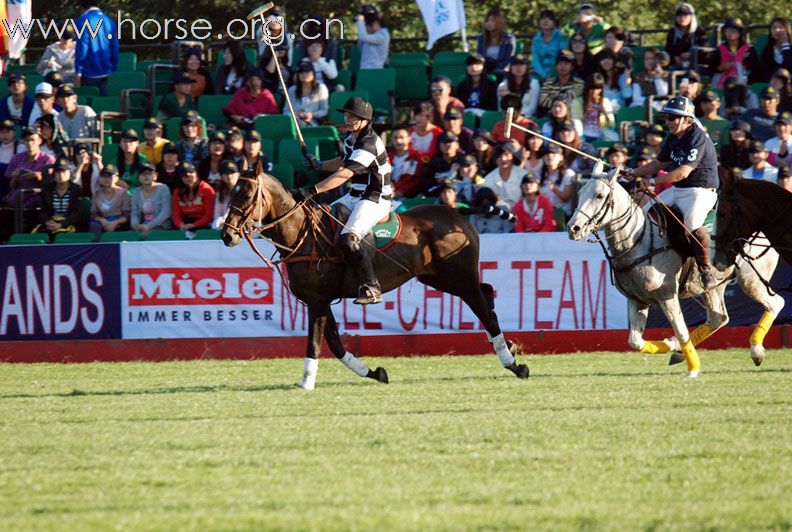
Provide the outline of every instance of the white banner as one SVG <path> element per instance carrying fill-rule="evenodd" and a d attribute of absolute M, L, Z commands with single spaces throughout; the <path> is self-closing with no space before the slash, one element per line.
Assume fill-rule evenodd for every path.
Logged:
<path fill-rule="evenodd" d="M 463 0 L 416 0 L 423 17 L 427 30 L 428 35 L 426 49 L 430 50 L 438 39 L 460 30 L 464 33 L 466 25 Z"/>
<path fill-rule="evenodd" d="M 122 328 L 124 339 L 303 336 L 308 328 L 306 307 L 285 289 L 278 273 L 268 270 L 244 243 L 236 248 L 228 248 L 218 241 L 194 241 L 190 242 L 124 243 L 121 248 Z M 626 329 L 628 324 L 626 301 L 611 284 L 607 263 L 599 247 L 569 240 L 565 233 L 486 235 L 481 236 L 480 272 L 483 281 L 492 284 L 496 292 L 495 306 L 503 331 Z M 374 335 L 429 333 L 436 334 L 482 330 L 479 321 L 460 299 L 437 291 L 413 280 L 398 289 L 387 293 L 383 304 L 363 308 L 346 299 L 334 305 L 333 310 L 342 333 Z M 259 240 L 262 252 L 268 256 L 274 249 Z"/>
<path fill-rule="evenodd" d="M 6 18 L 8 23 L 8 27 L 13 29 L 15 25 L 19 22 L 20 27 L 24 26 L 26 28 L 31 25 L 32 13 L 32 0 L 7 0 L 7 9 Z M 9 56 L 13 59 L 18 59 L 22 54 L 27 44 L 27 39 L 22 31 L 17 31 L 13 37 L 9 39 Z"/>

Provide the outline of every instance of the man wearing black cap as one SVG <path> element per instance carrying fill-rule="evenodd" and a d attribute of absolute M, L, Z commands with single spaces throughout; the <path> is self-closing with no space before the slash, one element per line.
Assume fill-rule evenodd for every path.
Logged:
<path fill-rule="evenodd" d="M 53 177 L 42 186 L 42 208 L 39 215 L 39 226 L 34 229 L 33 233 L 48 233 L 53 241 L 55 235 L 61 232 L 76 232 L 81 224 L 80 207 L 79 199 L 82 194 L 81 187 L 71 181 L 71 164 L 67 158 L 58 158 L 53 168 Z"/>
<path fill-rule="evenodd" d="M 6 79 L 9 95 L 0 100 L 0 121 L 11 120 L 18 125 L 27 125 L 36 102 L 32 97 L 26 95 L 27 85 L 26 79 L 24 75 L 11 72 Z"/>
<path fill-rule="evenodd" d="M 792 193 L 792 167 L 785 165 L 779 168 L 778 173 L 778 179 L 777 184 L 786 190 Z"/>
<path fill-rule="evenodd" d="M 666 174 L 657 178 L 655 182 L 672 183 L 672 187 L 661 192 L 658 197 L 664 203 L 669 206 L 676 206 L 682 213 L 684 225 L 697 240 L 699 245 L 692 246 L 697 264 L 700 270 L 702 283 L 705 289 L 712 289 L 717 283 L 710 261 L 710 242 L 709 231 L 704 225 L 705 220 L 717 201 L 717 188 L 719 184 L 717 155 L 714 144 L 697 122 L 694 113 L 694 106 L 689 99 L 682 97 L 674 97 L 665 104 L 661 112 L 671 132 L 655 160 L 630 172 L 636 177 L 644 177 L 657 174 L 659 170 L 667 170 Z"/>
<path fill-rule="evenodd" d="M 729 137 L 731 141 L 721 148 L 720 157 L 721 166 L 728 168 L 745 168 L 749 166 L 750 162 L 748 152 L 750 147 L 750 143 L 754 140 L 751 134 L 751 126 L 746 122 L 742 120 L 735 120 L 730 123 Z"/>
<path fill-rule="evenodd" d="M 459 138 L 459 143 L 460 149 L 464 152 L 469 152 L 472 148 L 473 131 L 464 126 L 464 114 L 461 110 L 451 107 L 446 110 L 443 122 L 443 126 L 444 130 L 454 134 Z"/>
<path fill-rule="evenodd" d="M 58 90 L 57 97 L 63 110 L 58 114 L 58 118 L 65 132 L 71 140 L 87 138 L 94 138 L 98 137 L 97 128 L 97 116 L 95 111 L 91 107 L 84 105 L 78 105 L 78 96 L 71 85 L 66 84 L 61 86 Z"/>
<path fill-rule="evenodd" d="M 244 145 L 243 152 L 244 156 L 241 162 L 240 171 L 253 170 L 257 173 L 263 172 L 272 173 L 273 165 L 266 154 L 262 150 L 262 141 L 260 133 L 255 130 L 250 130 L 245 133 L 244 140 Z"/>
<path fill-rule="evenodd" d="M 760 141 L 754 141 L 749 150 L 749 157 L 751 162 L 751 166 L 743 170 L 743 177 L 747 179 L 762 180 L 775 183 L 777 180 L 778 169 L 768 163 L 768 151 L 764 144 Z"/>
<path fill-rule="evenodd" d="M 169 143 L 168 139 L 163 138 L 162 124 L 154 117 L 150 117 L 143 123 L 143 132 L 144 142 L 140 145 L 139 150 L 152 164 L 157 165 L 162 161 L 162 151 L 165 145 Z"/>
<path fill-rule="evenodd" d="M 5 173 L 6 179 L 10 180 L 10 191 L 6 198 L 7 205 L 12 206 L 16 205 L 19 190 L 36 190 L 40 191 L 43 183 L 49 179 L 45 173 L 46 167 L 54 163 L 55 157 L 41 150 L 42 138 L 36 128 L 29 126 L 22 130 L 23 143 L 26 147 L 26 151 L 13 156 L 10 161 Z M 40 206 L 40 195 L 36 193 L 26 192 L 24 196 L 23 207 L 27 209 Z"/>
<path fill-rule="evenodd" d="M 756 139 L 763 142 L 774 136 L 774 124 L 779 113 L 778 109 L 780 98 L 778 91 L 772 85 L 762 89 L 760 105 L 761 109 L 750 109 L 743 114 L 743 118 L 751 127 L 751 132 Z"/>
<path fill-rule="evenodd" d="M 463 112 L 465 108 L 464 102 L 455 97 L 451 96 L 451 80 L 445 76 L 440 75 L 433 78 L 430 88 L 431 92 L 432 103 L 434 108 L 434 114 L 432 123 L 437 124 L 441 124 L 446 111 L 450 108 L 457 108 Z"/>
<path fill-rule="evenodd" d="M 172 79 L 173 86 L 173 90 L 164 96 L 159 105 L 157 117 L 159 121 L 164 122 L 171 118 L 180 117 L 190 110 L 196 110 L 197 107 L 191 93 L 192 89 L 192 85 L 195 81 L 186 71 L 180 70 L 174 72 Z"/>
<path fill-rule="evenodd" d="M 537 110 L 537 116 L 541 118 L 545 116 L 550 111 L 553 101 L 559 96 L 564 96 L 571 104 L 574 99 L 582 98 L 584 86 L 584 81 L 573 76 L 573 68 L 575 60 L 574 53 L 570 50 L 563 49 L 559 52 L 556 61 L 556 77 L 548 79 L 543 82 L 539 98 L 539 106 Z"/>
<path fill-rule="evenodd" d="M 12 157 L 25 149 L 21 142 L 16 137 L 15 123 L 11 120 L 4 120 L 0 122 L 0 198 L 3 198 L 8 191 L 8 181 L 4 178 L 6 169 Z"/>
<path fill-rule="evenodd" d="M 770 163 L 778 167 L 783 164 L 792 165 L 792 113 L 784 112 L 779 114 L 776 120 L 775 125 L 777 136 L 771 138 L 766 142 L 766 146 L 770 154 Z"/>
<path fill-rule="evenodd" d="M 312 159 L 312 166 L 332 174 L 314 186 L 302 188 L 294 193 L 297 200 L 309 200 L 318 194 L 333 190 L 351 180 L 351 190 L 336 202 L 345 205 L 352 211 L 339 239 L 339 245 L 347 261 L 357 272 L 360 281 L 356 303 L 363 305 L 382 302 L 381 290 L 367 249 L 363 247 L 363 239 L 377 222 L 387 216 L 390 211 L 393 188 L 390 181 L 391 169 L 384 143 L 372 129 L 373 109 L 370 103 L 357 96 L 348 100 L 340 111 L 344 113 L 345 124 L 352 130 L 344 141 L 344 153 L 342 157 L 323 162 Z"/>
<path fill-rule="evenodd" d="M 465 79 L 457 86 L 456 91 L 458 97 L 468 110 L 479 110 L 480 112 L 497 109 L 497 84 L 488 77 L 484 72 L 485 58 L 477 53 L 473 53 L 466 58 L 466 68 L 467 74 Z"/>
<path fill-rule="evenodd" d="M 719 94 L 711 90 L 707 90 L 700 95 L 701 121 L 716 146 L 721 146 L 728 142 L 730 123 L 718 113 L 720 106 L 720 99 Z"/>
<path fill-rule="evenodd" d="M 459 138 L 453 132 L 445 131 L 438 138 L 438 152 L 427 162 L 423 174 L 423 187 L 417 192 L 433 196 L 439 194 L 439 185 L 446 179 L 454 177 L 458 168 L 460 155 L 459 146 Z"/>
<path fill-rule="evenodd" d="M 376 9 L 373 5 L 364 5 L 359 13 L 356 17 L 356 23 L 358 38 L 358 46 L 361 50 L 360 65 L 360 69 L 382 69 L 388 57 L 389 50 L 390 36 L 389 30 L 385 26 Z"/>

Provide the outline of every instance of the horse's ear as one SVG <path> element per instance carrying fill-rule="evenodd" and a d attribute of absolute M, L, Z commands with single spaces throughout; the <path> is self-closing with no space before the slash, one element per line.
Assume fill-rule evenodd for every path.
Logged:
<path fill-rule="evenodd" d="M 591 173 L 592 177 L 597 177 L 601 176 L 604 172 L 604 166 L 603 161 L 599 160 L 598 160 L 593 168 Z"/>
<path fill-rule="evenodd" d="M 736 179 L 732 171 L 729 170 L 724 167 L 719 165 L 719 176 L 721 184 L 723 189 L 730 189 L 734 184 Z"/>

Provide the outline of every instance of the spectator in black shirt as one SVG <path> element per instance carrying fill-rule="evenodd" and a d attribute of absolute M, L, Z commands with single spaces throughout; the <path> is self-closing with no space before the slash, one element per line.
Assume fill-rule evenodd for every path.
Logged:
<path fill-rule="evenodd" d="M 699 26 L 695 10 L 692 5 L 684 3 L 678 6 L 674 15 L 674 26 L 669 30 L 667 35 L 665 49 L 671 58 L 672 69 L 677 70 L 688 69 L 691 62 L 690 51 L 693 46 L 706 46 L 706 32 L 704 28 Z"/>
<path fill-rule="evenodd" d="M 483 56 L 476 54 L 471 54 L 466 60 L 467 77 L 456 87 L 456 96 L 460 99 L 467 109 L 476 110 L 497 110 L 497 85 L 484 71 L 485 60 Z"/>

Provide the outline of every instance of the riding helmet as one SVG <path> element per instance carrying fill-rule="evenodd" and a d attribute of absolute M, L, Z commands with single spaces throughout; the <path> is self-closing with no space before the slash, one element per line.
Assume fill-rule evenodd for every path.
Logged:
<path fill-rule="evenodd" d="M 668 100 L 662 109 L 660 114 L 673 115 L 695 118 L 695 108 L 692 102 L 687 97 L 681 96 L 677 96 Z"/>
<path fill-rule="evenodd" d="M 342 108 L 337 110 L 340 112 L 349 113 L 365 120 L 372 120 L 373 114 L 373 109 L 370 103 L 363 98 L 359 97 L 353 97 L 348 99 Z"/>

